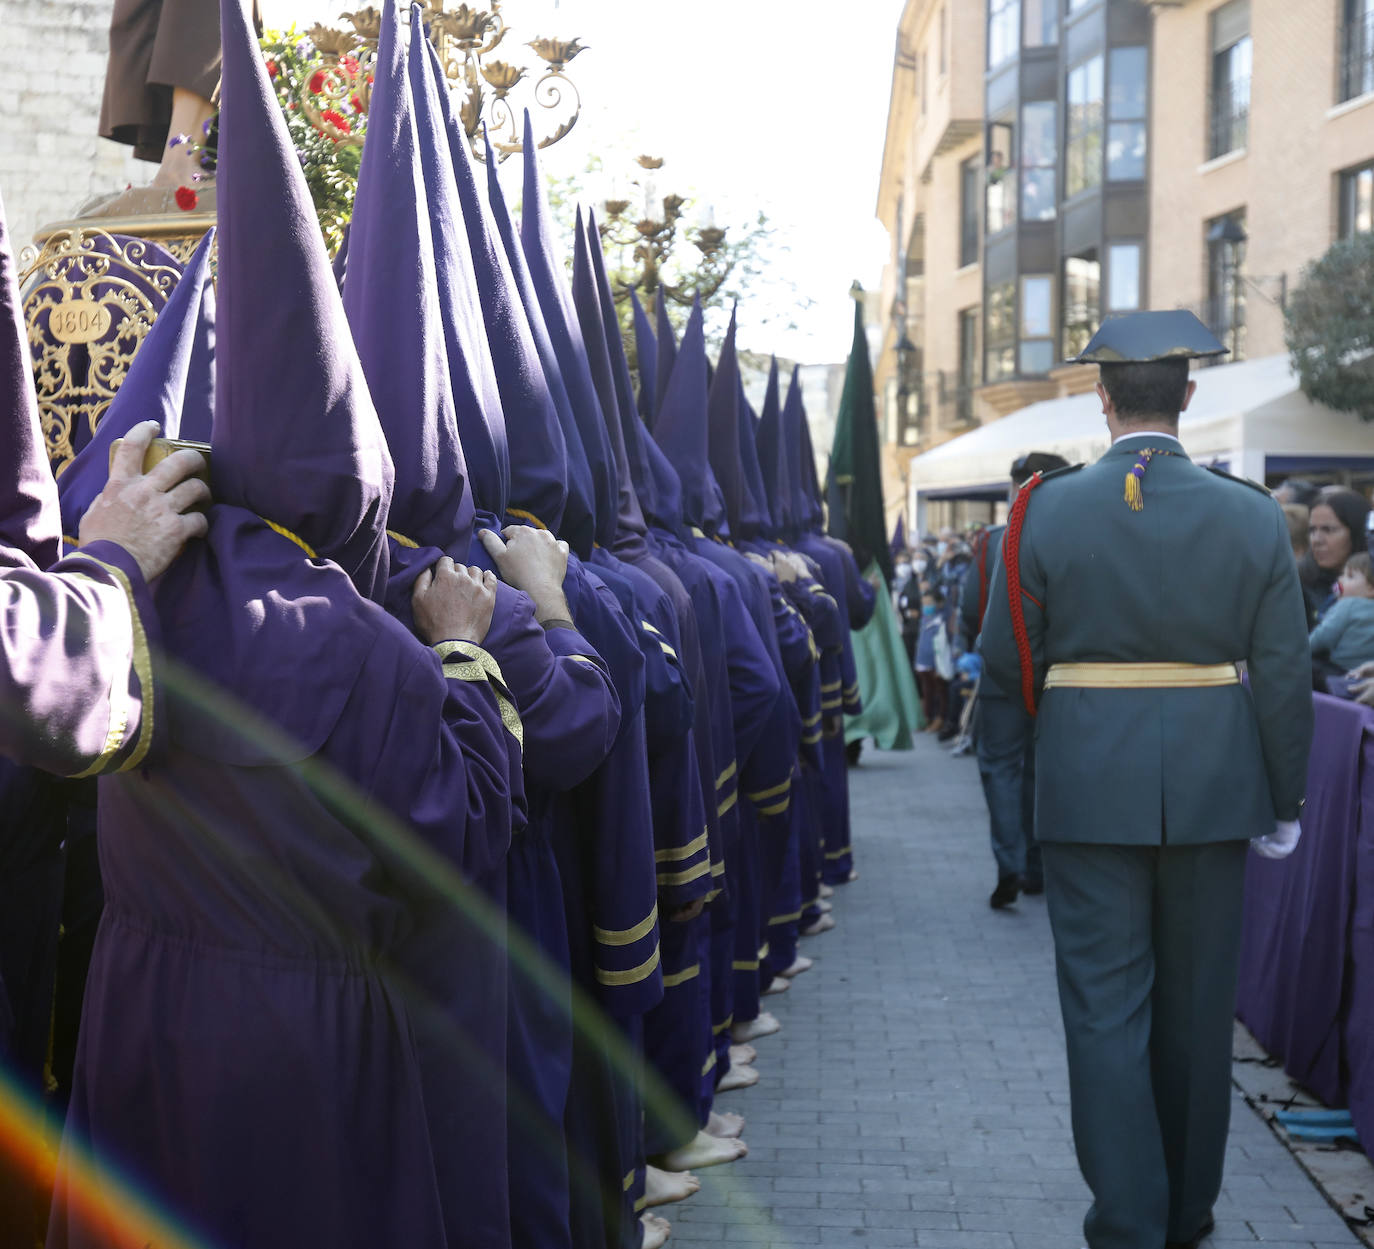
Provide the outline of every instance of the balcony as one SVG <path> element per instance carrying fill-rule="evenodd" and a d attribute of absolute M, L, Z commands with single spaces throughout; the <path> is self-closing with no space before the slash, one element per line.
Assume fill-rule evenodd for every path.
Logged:
<path fill-rule="evenodd" d="M 940 370 L 937 374 L 936 394 L 939 411 L 939 422 L 942 429 L 962 431 L 979 425 L 974 413 L 974 387 L 972 382 L 951 371 Z"/>
<path fill-rule="evenodd" d="M 1217 84 L 1212 91 L 1208 157 L 1212 160 L 1247 147 L 1250 104 L 1250 78 L 1244 77 Z"/>
<path fill-rule="evenodd" d="M 1340 71 L 1340 95 L 1338 104 L 1374 91 L 1374 9 L 1369 9 L 1353 21 L 1342 25 L 1339 61 Z"/>

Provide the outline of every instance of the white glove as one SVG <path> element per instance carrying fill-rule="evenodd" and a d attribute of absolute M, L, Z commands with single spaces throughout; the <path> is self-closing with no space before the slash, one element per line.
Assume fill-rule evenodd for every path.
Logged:
<path fill-rule="evenodd" d="M 1273 859 L 1287 858 L 1296 848 L 1301 836 L 1300 821 L 1293 821 L 1278 821 L 1274 832 L 1253 839 L 1251 843 L 1253 849 L 1263 857 Z"/>

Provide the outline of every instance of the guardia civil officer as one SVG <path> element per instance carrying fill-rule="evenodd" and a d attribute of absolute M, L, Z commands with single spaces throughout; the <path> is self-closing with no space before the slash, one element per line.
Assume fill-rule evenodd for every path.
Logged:
<path fill-rule="evenodd" d="M 1138 313 L 1103 324 L 1078 361 L 1100 365 L 1099 395 L 1114 443 L 1098 462 L 1028 482 L 1012 510 L 980 640 L 988 672 L 1037 714 L 1036 828 L 1042 849 L 1068 1053 L 1074 1136 L 1080 1167 L 1095 1198 L 1083 1225 L 1091 1249 L 1149 1249 L 1196 1243 L 1212 1226 L 1229 1121 L 1231 1036 L 1247 844 L 1278 858 L 1296 846 L 1312 728 L 1304 605 L 1283 513 L 1263 488 L 1192 463 L 1178 437 L 1178 418 L 1194 393 L 1188 361 L 1225 350 L 1191 313 Z"/>

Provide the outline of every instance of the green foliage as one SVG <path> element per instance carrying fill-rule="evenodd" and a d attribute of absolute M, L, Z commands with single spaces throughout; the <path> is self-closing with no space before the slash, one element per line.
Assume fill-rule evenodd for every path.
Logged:
<path fill-rule="evenodd" d="M 369 84 L 372 76 L 366 72 L 366 53 L 360 48 L 344 58 L 320 54 L 309 38 L 292 27 L 284 31 L 267 30 L 260 42 L 264 59 L 304 173 L 330 254 L 334 254 L 341 244 L 345 227 L 352 214 L 367 118 L 363 100 L 356 93 L 339 87 L 348 77 L 333 68 L 342 64 L 357 73 L 358 61 L 363 60 L 363 73 Z M 310 112 L 322 113 L 330 128 L 323 127 L 310 117 Z M 334 136 L 346 135 L 352 142 Z"/>
<path fill-rule="evenodd" d="M 1307 267 L 1286 308 L 1285 339 L 1304 395 L 1334 409 L 1356 412 L 1363 421 L 1374 421 L 1374 235 L 1368 234 L 1335 243 L 1319 260 Z"/>

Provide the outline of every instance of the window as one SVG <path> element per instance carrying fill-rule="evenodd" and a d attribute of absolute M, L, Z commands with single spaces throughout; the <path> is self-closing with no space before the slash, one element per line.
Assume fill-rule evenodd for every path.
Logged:
<path fill-rule="evenodd" d="M 1246 148 L 1248 140 L 1248 121 L 1252 64 L 1249 0 L 1232 0 L 1212 13 L 1212 86 L 1209 157 L 1215 158 Z"/>
<path fill-rule="evenodd" d="M 1374 0 L 1344 0 L 1341 39 L 1341 101 L 1349 100 L 1374 91 Z"/>
<path fill-rule="evenodd" d="M 1107 150 L 1107 177 L 1109 181 L 1140 180 L 1146 176 L 1147 55 L 1145 47 L 1120 47 L 1110 51 Z"/>
<path fill-rule="evenodd" d="M 975 155 L 960 164 L 960 267 L 976 263 L 978 259 L 979 231 L 978 213 L 981 184 L 981 159 Z"/>
<path fill-rule="evenodd" d="M 1208 300 L 1206 321 L 1213 332 L 1231 351 L 1230 360 L 1243 359 L 1245 336 L 1245 209 L 1239 209 L 1208 222 L 1206 238 L 1208 250 Z"/>
<path fill-rule="evenodd" d="M 988 288 L 986 292 L 984 335 L 984 380 L 989 383 L 999 381 L 1014 375 L 1015 368 L 1015 284 L 1011 282 Z"/>
<path fill-rule="evenodd" d="M 1024 19 L 1025 23 L 1024 42 L 1027 47 L 1052 46 L 1058 42 L 1058 13 L 1061 0 L 1024 0 Z"/>
<path fill-rule="evenodd" d="M 1018 371 L 1022 374 L 1038 374 L 1047 372 L 1053 365 L 1053 350 L 1052 279 L 1048 276 L 1027 276 L 1021 278 L 1021 314 Z"/>
<path fill-rule="evenodd" d="M 1062 309 L 1063 323 L 1063 354 L 1066 359 L 1076 356 L 1085 348 L 1100 320 L 1100 298 L 1101 266 L 1095 249 L 1081 255 L 1065 258 Z"/>
<path fill-rule="evenodd" d="M 939 12 L 939 72 L 943 78 L 947 73 L 948 65 L 948 24 L 946 7 L 942 6 Z"/>
<path fill-rule="evenodd" d="M 977 354 L 977 340 L 979 309 L 976 307 L 959 311 L 959 370 L 958 381 L 961 391 L 969 391 L 976 383 Z"/>
<path fill-rule="evenodd" d="M 1374 232 L 1374 162 L 1359 168 L 1342 172 L 1340 176 L 1340 218 L 1339 231 L 1341 239 L 1350 239 L 1360 235 Z"/>
<path fill-rule="evenodd" d="M 1140 268 L 1141 248 L 1139 243 L 1113 243 L 1108 245 L 1108 312 L 1136 311 L 1141 307 L 1140 294 Z"/>
<path fill-rule="evenodd" d="M 928 110 L 929 59 L 928 49 L 923 49 L 921 54 L 920 63 L 921 68 L 920 77 L 920 93 L 921 115 L 925 116 Z"/>
<path fill-rule="evenodd" d="M 1015 145 L 1014 126 L 1010 121 L 989 124 L 985 162 L 986 176 L 986 234 L 991 237 L 1014 224 L 1016 213 Z"/>
<path fill-rule="evenodd" d="M 1040 101 L 1022 105 L 1020 212 L 1022 221 L 1052 220 L 1056 214 L 1057 132 L 1057 104 L 1053 101 Z"/>
<path fill-rule="evenodd" d="M 1068 123 L 1066 152 L 1065 197 L 1069 198 L 1088 188 L 1100 185 L 1102 178 L 1103 96 L 1103 57 L 1099 54 L 1069 71 L 1067 83 Z"/>
<path fill-rule="evenodd" d="M 1020 0 L 989 0 L 988 37 L 988 69 L 994 69 L 1017 56 L 1019 50 Z"/>

